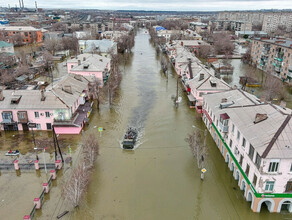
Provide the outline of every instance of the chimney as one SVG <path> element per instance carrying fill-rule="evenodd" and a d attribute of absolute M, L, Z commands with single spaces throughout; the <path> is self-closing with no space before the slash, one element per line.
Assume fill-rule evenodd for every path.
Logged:
<path fill-rule="evenodd" d="M 0 89 L 0 101 L 3 101 L 5 97 L 3 95 L 3 90 L 1 86 Z"/>
<path fill-rule="evenodd" d="M 261 104 L 262 103 L 266 101 L 266 97 L 265 96 L 261 96 L 260 99 Z"/>
<path fill-rule="evenodd" d="M 81 65 L 81 60 L 78 60 L 78 65 Z"/>
<path fill-rule="evenodd" d="M 72 89 L 73 88 L 69 85 L 65 85 L 63 88 L 63 92 L 64 91 L 70 94 L 73 94 Z"/>
<path fill-rule="evenodd" d="M 45 101 L 46 98 L 44 94 L 44 89 L 42 89 L 41 92 L 41 101 Z"/>
<path fill-rule="evenodd" d="M 190 77 L 190 79 L 193 79 L 192 64 L 191 59 L 188 59 L 189 62 L 188 65 Z"/>
<path fill-rule="evenodd" d="M 86 61 L 86 57 L 83 57 L 83 61 Z"/>
<path fill-rule="evenodd" d="M 181 42 L 181 46 L 183 46 L 184 45 L 182 40 Z"/>
<path fill-rule="evenodd" d="M 221 103 L 226 103 L 227 102 L 227 98 L 222 98 L 221 101 Z"/>
<path fill-rule="evenodd" d="M 24 8 L 24 4 L 23 0 L 22 1 L 22 8 Z"/>
<path fill-rule="evenodd" d="M 204 74 L 202 72 L 200 75 L 199 81 L 203 80 L 204 78 Z"/>

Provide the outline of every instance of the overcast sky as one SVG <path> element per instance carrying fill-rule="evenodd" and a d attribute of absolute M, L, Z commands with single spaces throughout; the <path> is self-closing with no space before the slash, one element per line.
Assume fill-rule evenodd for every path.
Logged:
<path fill-rule="evenodd" d="M 83 9 L 87 8 L 115 10 L 119 9 L 136 10 L 175 10 L 190 11 L 194 10 L 205 11 L 230 10 L 246 10 L 269 9 L 292 9 L 292 0 L 279 0 L 275 1 L 269 0 L 180 0 L 113 0 L 37 0 L 38 6 L 40 8 L 66 8 Z M 16 3 L 19 7 L 19 0 L 0 0 L 0 6 L 7 7 L 9 3 L 11 7 L 15 7 Z M 24 7 L 34 7 L 35 0 L 24 0 Z"/>

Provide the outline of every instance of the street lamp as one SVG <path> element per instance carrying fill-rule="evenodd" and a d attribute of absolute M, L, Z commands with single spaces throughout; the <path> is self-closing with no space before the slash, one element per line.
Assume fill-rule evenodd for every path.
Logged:
<path fill-rule="evenodd" d="M 44 162 L 45 172 L 47 175 L 47 169 L 46 165 L 45 154 L 44 155 L 45 151 L 46 148 L 44 147 L 43 149 L 41 148 L 34 147 L 34 150 L 43 150 L 43 156 Z"/>

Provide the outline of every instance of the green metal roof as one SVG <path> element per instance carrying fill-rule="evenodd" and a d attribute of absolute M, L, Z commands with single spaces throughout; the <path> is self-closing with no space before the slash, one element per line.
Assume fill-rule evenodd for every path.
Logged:
<path fill-rule="evenodd" d="M 13 48 L 13 44 L 8 43 L 4 41 L 0 41 L 0 48 L 3 47 L 11 47 L 12 46 Z"/>

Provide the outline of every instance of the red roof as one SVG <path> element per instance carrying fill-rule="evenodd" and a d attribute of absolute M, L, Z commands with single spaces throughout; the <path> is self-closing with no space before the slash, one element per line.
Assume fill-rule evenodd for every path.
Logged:
<path fill-rule="evenodd" d="M 229 119 L 230 118 L 227 113 L 223 113 L 225 114 L 220 114 L 220 117 L 224 120 Z"/>

